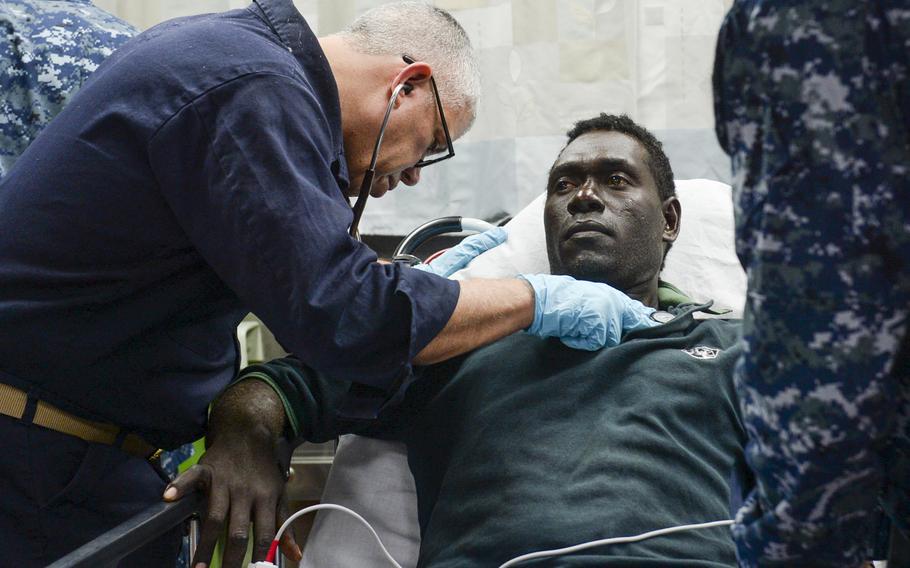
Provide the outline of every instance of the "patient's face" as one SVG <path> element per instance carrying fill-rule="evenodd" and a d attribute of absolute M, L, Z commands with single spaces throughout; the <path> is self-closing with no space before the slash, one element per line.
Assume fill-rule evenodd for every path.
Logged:
<path fill-rule="evenodd" d="M 594 131 L 579 136 L 560 154 L 549 175 L 544 217 L 549 260 L 553 274 L 567 274 L 580 279 L 604 282 L 627 292 L 655 278 L 661 267 L 664 252 L 663 233 L 666 222 L 656 184 L 648 166 L 648 154 L 644 147 L 634 138 L 620 132 Z"/>

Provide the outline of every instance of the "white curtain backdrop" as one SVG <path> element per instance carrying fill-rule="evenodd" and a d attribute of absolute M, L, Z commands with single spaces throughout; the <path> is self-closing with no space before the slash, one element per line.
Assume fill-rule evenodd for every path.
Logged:
<path fill-rule="evenodd" d="M 664 143 L 677 179 L 702 177 L 729 182 L 729 164 L 714 137 L 711 75 L 717 31 L 731 0 L 437 0 L 432 3 L 451 12 L 466 29 L 479 54 L 484 92 L 474 129 L 455 143 L 456 158 L 425 169 L 418 187 L 401 186 L 384 198 L 369 202 L 361 229 L 366 234 L 402 235 L 432 217 L 459 215 L 492 219 L 518 211 L 544 189 L 546 174 L 573 122 L 602 112 L 625 113 L 655 132 Z M 246 7 L 247 0 L 95 0 L 96 4 L 144 29 L 166 19 L 198 13 Z M 380 0 L 295 0 L 295 4 L 319 36 L 335 32 L 361 13 L 384 2 Z"/>

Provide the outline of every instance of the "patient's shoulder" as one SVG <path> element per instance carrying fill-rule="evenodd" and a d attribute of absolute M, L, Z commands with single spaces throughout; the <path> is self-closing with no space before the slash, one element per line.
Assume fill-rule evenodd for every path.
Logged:
<path fill-rule="evenodd" d="M 741 343 L 742 331 L 742 320 L 738 319 L 704 318 L 706 319 L 694 319 L 693 332 L 703 335 L 709 335 L 716 339 L 719 347 L 730 347 L 737 346 Z"/>

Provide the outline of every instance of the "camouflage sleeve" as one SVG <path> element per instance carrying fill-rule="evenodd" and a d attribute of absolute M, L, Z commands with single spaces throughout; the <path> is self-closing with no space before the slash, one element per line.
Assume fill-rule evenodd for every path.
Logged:
<path fill-rule="evenodd" d="M 0 178 L 4 177 L 18 157 L 51 119 L 59 113 L 73 95 L 105 58 L 137 32 L 135 28 L 87 2 L 45 2 L 34 0 L 6 0 L 0 4 L 0 128 Z"/>

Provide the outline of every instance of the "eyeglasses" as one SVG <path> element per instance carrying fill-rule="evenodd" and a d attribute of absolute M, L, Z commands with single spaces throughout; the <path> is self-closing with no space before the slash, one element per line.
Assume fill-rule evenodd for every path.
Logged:
<path fill-rule="evenodd" d="M 378 157 L 379 151 L 394 104 L 401 91 L 405 89 L 406 83 L 402 83 L 394 89 L 388 104 L 373 151 L 370 166 L 365 173 L 358 193 L 358 197 L 353 207 L 354 218 L 348 233 L 359 240 L 358 226 L 375 176 L 375 169 Z M 422 158 L 411 167 L 416 168 L 422 168 L 450 158 L 454 156 L 454 150 L 437 87 L 434 79 L 431 74 L 430 81 L 446 142 L 448 154 L 429 159 Z M 406 55 L 402 55 L 403 60 L 408 64 L 413 64 L 416 60 Z"/>
<path fill-rule="evenodd" d="M 453 143 L 449 131 L 439 93 L 435 80 L 431 74 L 430 79 L 431 85 L 444 134 L 447 148 L 447 154 L 429 159 L 420 159 L 413 167 L 422 168 L 450 158 L 454 156 L 454 152 Z M 408 64 L 412 64 L 416 61 L 407 55 L 403 55 L 403 60 Z"/>

